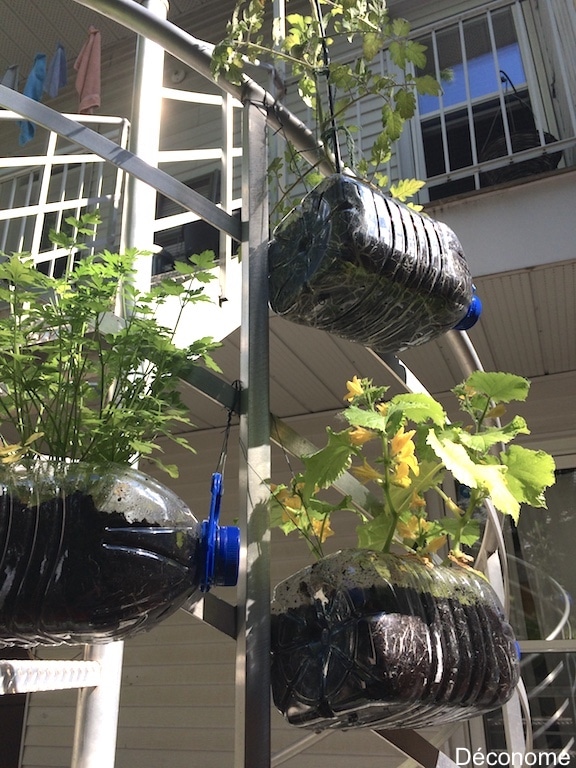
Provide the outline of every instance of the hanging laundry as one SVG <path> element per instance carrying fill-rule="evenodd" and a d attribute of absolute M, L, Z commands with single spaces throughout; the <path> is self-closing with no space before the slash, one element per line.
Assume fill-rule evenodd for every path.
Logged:
<path fill-rule="evenodd" d="M 23 90 L 24 95 L 36 101 L 41 100 L 46 73 L 46 54 L 38 53 L 35 57 L 33 65 Z M 35 125 L 29 121 L 20 121 L 20 130 L 19 143 L 22 147 L 33 138 L 35 133 Z"/>
<path fill-rule="evenodd" d="M 59 90 L 67 84 L 67 65 L 65 51 L 61 43 L 58 43 L 56 50 L 49 64 L 44 85 L 44 90 L 50 98 L 54 98 L 58 93 Z"/>
<path fill-rule="evenodd" d="M 14 90 L 18 90 L 19 72 L 19 65 L 17 64 L 9 66 L 2 78 L 0 84 L 5 86 Z"/>
<path fill-rule="evenodd" d="M 99 30 L 92 26 L 89 29 L 89 35 L 82 48 L 76 60 L 74 67 L 77 72 L 76 83 L 76 89 L 79 95 L 79 114 L 91 114 L 95 107 L 100 107 L 101 69 L 101 35 Z"/>

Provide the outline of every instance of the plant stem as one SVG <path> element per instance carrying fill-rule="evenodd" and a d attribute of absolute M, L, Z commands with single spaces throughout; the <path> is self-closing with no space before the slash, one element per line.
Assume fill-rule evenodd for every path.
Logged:
<path fill-rule="evenodd" d="M 389 553 L 394 537 L 399 517 L 399 515 L 395 508 L 390 491 L 390 464 L 391 460 L 389 443 L 387 435 L 385 431 L 382 437 L 382 455 L 384 462 L 384 480 L 382 485 L 383 489 L 385 503 L 385 507 L 388 511 L 391 518 L 390 525 L 384 545 L 383 550 L 384 553 Z"/>

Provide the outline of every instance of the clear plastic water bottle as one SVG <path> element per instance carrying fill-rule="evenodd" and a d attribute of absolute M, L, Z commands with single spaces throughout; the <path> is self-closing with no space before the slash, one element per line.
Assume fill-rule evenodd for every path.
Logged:
<path fill-rule="evenodd" d="M 97 643 L 125 638 L 152 627 L 178 609 L 185 601 L 215 585 L 235 585 L 238 577 L 239 528 L 218 526 L 222 476 L 213 475 L 211 519 L 201 524 L 175 493 L 156 480 L 134 469 L 112 465 L 99 469 L 86 464 L 38 460 L 0 469 L 0 644 L 13 645 Z"/>
<path fill-rule="evenodd" d="M 453 231 L 446 225 L 411 209 L 364 182 L 341 173 L 326 178 L 302 199 L 301 204 L 292 210 L 275 229 L 268 251 L 270 304 L 275 312 L 289 320 L 323 330 L 370 347 L 380 353 L 395 352 L 427 342 L 452 329 L 467 330 L 478 320 L 481 310 L 461 244 Z"/>

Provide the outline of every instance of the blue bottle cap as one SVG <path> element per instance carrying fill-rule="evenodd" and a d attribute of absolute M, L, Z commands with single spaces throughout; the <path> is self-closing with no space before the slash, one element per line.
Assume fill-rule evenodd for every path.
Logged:
<path fill-rule="evenodd" d="M 240 543 L 240 531 L 238 527 L 234 526 L 219 526 L 219 533 L 218 542 L 216 550 L 215 565 L 213 584 L 219 586 L 234 586 L 238 583 Z"/>
<path fill-rule="evenodd" d="M 480 317 L 482 310 L 482 303 L 476 292 L 474 285 L 473 288 L 473 294 L 472 299 L 466 314 L 454 328 L 454 330 L 465 331 L 473 327 Z"/>
<path fill-rule="evenodd" d="M 218 526 L 222 493 L 222 475 L 215 472 L 212 476 L 210 513 L 209 519 L 202 522 L 201 531 L 201 545 L 200 550 L 203 554 L 204 558 L 201 568 L 200 590 L 207 593 L 213 585 L 222 586 L 232 586 L 236 585 L 238 578 L 240 551 L 240 532 L 237 526 Z"/>

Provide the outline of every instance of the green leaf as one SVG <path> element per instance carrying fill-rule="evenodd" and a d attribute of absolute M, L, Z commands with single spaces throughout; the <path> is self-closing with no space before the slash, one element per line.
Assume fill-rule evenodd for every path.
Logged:
<path fill-rule="evenodd" d="M 315 487 L 324 488 L 329 486 L 349 468 L 354 450 L 350 443 L 347 431 L 336 433 L 327 427 L 328 443 L 324 448 L 308 456 L 301 457 L 305 467 L 305 484 L 303 494 L 305 498 L 310 498 L 315 491 Z"/>
<path fill-rule="evenodd" d="M 417 92 L 421 95 L 425 95 L 438 96 L 441 91 L 441 87 L 437 80 L 432 75 L 424 75 L 422 76 L 417 76 L 414 81 Z"/>
<path fill-rule="evenodd" d="M 390 527 L 393 523 L 392 518 L 385 516 L 380 516 L 371 520 L 364 522 L 357 526 L 356 530 L 358 539 L 358 546 L 361 548 L 375 549 L 381 551 L 384 547 L 388 539 Z"/>
<path fill-rule="evenodd" d="M 409 119 L 414 115 L 416 107 L 416 98 L 413 92 L 405 89 L 399 89 L 395 96 L 395 103 L 398 111 L 402 118 Z"/>
<path fill-rule="evenodd" d="M 410 32 L 410 23 L 406 19 L 400 18 L 396 18 L 392 20 L 392 32 L 395 36 L 400 37 L 407 37 Z"/>
<path fill-rule="evenodd" d="M 406 55 L 406 49 L 404 44 L 397 41 L 392 41 L 389 46 L 389 53 L 393 63 L 401 69 L 405 69 L 407 60 Z"/>
<path fill-rule="evenodd" d="M 461 528 L 461 521 L 456 518 L 450 517 L 443 517 L 438 520 L 441 529 L 446 533 L 453 538 L 457 538 L 461 544 L 468 546 L 472 546 L 478 541 L 480 534 L 480 525 L 478 520 L 473 519 L 468 521 Z"/>
<path fill-rule="evenodd" d="M 206 270 L 214 269 L 216 265 L 216 258 L 213 250 L 205 250 L 200 253 L 194 254 L 189 257 L 190 262 L 195 265 L 197 269 Z"/>
<path fill-rule="evenodd" d="M 464 385 L 478 391 L 497 403 L 501 402 L 506 403 L 513 401 L 525 401 L 529 392 L 530 382 L 526 379 L 522 377 L 511 373 L 495 372 L 476 371 L 468 377 Z"/>
<path fill-rule="evenodd" d="M 152 294 L 154 298 L 163 298 L 170 295 L 177 296 L 182 294 L 185 289 L 182 284 L 172 279 L 162 279 L 152 290 Z"/>
<path fill-rule="evenodd" d="M 391 141 L 395 141 L 399 139 L 402 132 L 405 120 L 398 111 L 392 109 L 387 105 L 385 105 L 382 110 L 382 114 L 383 124 L 387 132 L 388 137 Z"/>
<path fill-rule="evenodd" d="M 502 427 L 492 427 L 484 428 L 482 432 L 472 434 L 463 429 L 457 429 L 458 441 L 472 450 L 482 454 L 487 453 L 492 446 L 502 443 L 507 444 L 519 434 L 529 434 L 530 430 L 527 427 L 525 419 L 517 415 L 506 425 Z"/>
<path fill-rule="evenodd" d="M 364 58 L 369 62 L 373 60 L 379 52 L 382 46 L 380 38 L 378 34 L 374 32 L 369 32 L 364 35 L 362 43 L 362 47 Z"/>
<path fill-rule="evenodd" d="M 390 186 L 390 193 L 394 198 L 404 202 L 415 195 L 425 184 L 425 182 L 415 179 L 403 179 Z"/>
<path fill-rule="evenodd" d="M 342 414 L 352 427 L 362 427 L 379 431 L 384 433 L 387 424 L 386 417 L 378 412 L 365 410 L 357 406 L 351 405 Z"/>
<path fill-rule="evenodd" d="M 417 69 L 424 69 L 426 65 L 426 54 L 425 56 L 426 46 L 414 40 L 407 40 L 405 46 L 405 53 L 404 53 L 406 60 L 412 63 Z"/>
<path fill-rule="evenodd" d="M 156 458 L 151 459 L 156 466 L 160 469 L 165 472 L 173 479 L 177 479 L 179 476 L 179 470 L 176 464 L 166 464 Z"/>
<path fill-rule="evenodd" d="M 528 504 L 534 507 L 546 507 L 544 492 L 546 488 L 554 484 L 555 480 L 555 464 L 553 458 L 548 454 L 542 451 L 537 451 L 518 446 L 510 446 L 507 452 L 501 454 L 502 463 L 508 468 L 507 483 L 514 496 L 519 502 Z"/>
<path fill-rule="evenodd" d="M 455 443 L 451 439 L 439 438 L 431 429 L 426 440 L 447 468 L 459 482 L 472 488 L 478 489 L 491 498 L 496 508 L 504 514 L 510 514 L 516 522 L 519 516 L 520 506 L 518 501 L 509 489 L 505 479 L 506 466 L 491 464 L 477 464 L 472 460 L 463 446 Z"/>
<path fill-rule="evenodd" d="M 442 406 L 430 395 L 423 393 L 398 394 L 392 398 L 389 404 L 387 415 L 389 416 L 398 411 L 403 413 L 408 419 L 416 424 L 422 424 L 428 421 L 431 421 L 438 426 L 444 426 L 446 423 L 446 414 Z"/>

